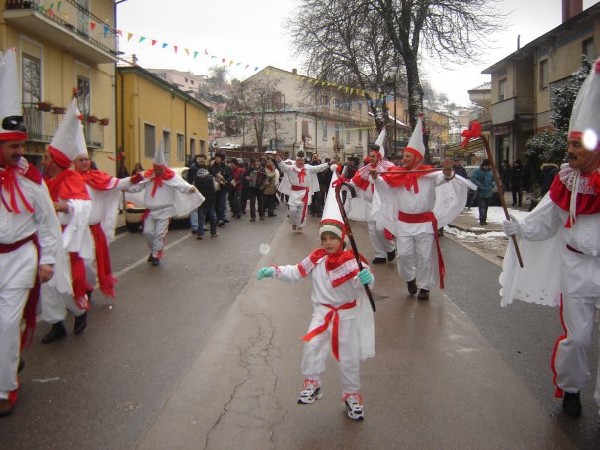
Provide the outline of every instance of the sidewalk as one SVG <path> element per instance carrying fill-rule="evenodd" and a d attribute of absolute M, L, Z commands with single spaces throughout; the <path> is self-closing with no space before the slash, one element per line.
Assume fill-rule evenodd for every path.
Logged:
<path fill-rule="evenodd" d="M 140 449 L 182 448 L 231 449 L 299 449 L 342 448 L 346 449 L 501 448 L 574 448 L 570 442 L 542 408 L 524 383 L 510 370 L 468 317 L 438 289 L 432 289 L 429 302 L 420 302 L 406 294 L 404 281 L 398 279 L 395 263 L 375 267 L 376 333 L 377 356 L 366 361 L 361 368 L 366 420 L 360 424 L 349 420 L 340 401 L 340 384 L 336 363 L 330 357 L 323 383 L 324 398 L 312 405 L 299 405 L 295 402 L 303 380 L 299 370 L 302 347 L 301 340 L 311 316 L 310 282 L 306 281 L 292 285 L 275 280 L 256 281 L 253 274 L 192 368 L 182 379 L 138 445 Z M 280 227 L 273 239 L 270 252 L 263 257 L 259 265 L 296 263 L 318 244 L 316 222 L 312 222 L 299 234 L 292 234 L 287 222 Z M 366 225 L 353 223 L 353 233 L 359 242 L 368 242 Z M 369 259 L 373 257 L 369 248 L 364 255 Z"/>

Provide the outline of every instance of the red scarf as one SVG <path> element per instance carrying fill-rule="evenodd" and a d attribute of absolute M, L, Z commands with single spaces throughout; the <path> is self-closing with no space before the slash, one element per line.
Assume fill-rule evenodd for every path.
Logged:
<path fill-rule="evenodd" d="M 85 172 L 79 172 L 83 178 L 86 184 L 93 188 L 97 190 L 103 191 L 112 189 L 118 185 L 118 179 L 111 176 L 105 172 L 98 170 L 89 170 Z"/>
<path fill-rule="evenodd" d="M 350 250 L 341 250 L 331 254 L 328 254 L 325 249 L 320 248 L 316 249 L 298 265 L 299 271 L 303 277 L 308 275 L 316 265 L 321 258 L 325 257 L 325 267 L 331 279 L 333 287 L 337 287 L 357 275 L 359 271 L 353 252 Z M 362 255 L 360 257 L 364 265 L 369 265 Z"/>
<path fill-rule="evenodd" d="M 17 203 L 17 197 L 20 198 L 24 206 L 31 213 L 35 212 L 33 208 L 25 197 L 17 180 L 17 174 L 22 176 L 37 184 L 42 184 L 42 176 L 35 166 L 28 163 L 26 159 L 21 157 L 18 162 L 18 166 L 9 165 L 5 167 L 4 158 L 0 154 L 0 168 L 5 169 L 0 171 L 0 187 L 4 188 L 10 195 L 8 203 L 0 190 L 0 197 L 2 202 L 8 211 L 19 214 L 21 212 Z"/>
<path fill-rule="evenodd" d="M 600 173 L 596 171 L 591 174 L 580 174 L 580 178 L 588 178 L 587 184 L 593 188 L 594 193 L 586 193 L 578 192 L 576 195 L 576 207 L 575 214 L 596 214 L 600 212 L 600 178 Z M 549 191 L 550 199 L 565 212 L 570 212 L 571 195 L 571 191 L 564 183 L 559 173 L 554 179 Z M 572 227 L 570 216 L 565 225 L 566 229 Z"/>
<path fill-rule="evenodd" d="M 157 176 L 154 169 L 149 169 L 145 171 L 144 176 L 146 178 L 151 178 L 153 183 L 153 187 L 152 189 L 151 196 L 154 197 L 156 192 L 158 188 L 163 186 L 163 180 L 170 180 L 176 175 L 174 171 L 168 167 L 164 167 L 164 171 L 163 174 Z"/>
<path fill-rule="evenodd" d="M 299 183 L 303 183 L 305 179 L 306 171 L 304 167 L 304 165 L 301 169 L 296 166 L 295 165 L 295 169 L 300 169 L 298 170 L 294 170 L 296 171 L 298 175 L 298 179 Z"/>
<path fill-rule="evenodd" d="M 66 169 L 52 179 L 46 179 L 51 198 L 55 202 L 60 199 L 67 200 L 71 199 L 76 200 L 91 200 L 85 184 L 83 177 L 79 174 L 71 169 Z"/>
<path fill-rule="evenodd" d="M 409 191 L 414 189 L 414 193 L 419 193 L 418 182 L 419 178 L 428 174 L 428 172 L 408 172 L 409 169 L 402 167 L 392 167 L 387 171 L 395 173 L 382 174 L 382 176 L 387 183 L 392 187 L 403 187 Z M 421 165 L 414 170 L 428 170 L 434 167 L 427 165 Z"/>

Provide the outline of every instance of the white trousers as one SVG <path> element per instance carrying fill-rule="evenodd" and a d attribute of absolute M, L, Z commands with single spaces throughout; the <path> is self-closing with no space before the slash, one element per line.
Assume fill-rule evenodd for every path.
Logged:
<path fill-rule="evenodd" d="M 417 288 L 429 290 L 435 283 L 434 260 L 435 239 L 433 234 L 429 233 L 420 233 L 412 236 L 400 236 L 396 238 L 396 245 L 398 253 L 397 266 L 400 277 L 404 278 L 407 282 L 416 279 Z"/>
<path fill-rule="evenodd" d="M 580 298 L 562 296 L 562 317 L 566 332 L 566 336 L 558 340 L 554 357 L 553 364 L 556 375 L 556 385 L 565 392 L 576 393 L 585 387 L 591 377 L 588 364 L 586 353 L 591 343 L 595 322 L 596 311 L 600 310 L 600 297 L 590 298 Z M 593 397 L 596 403 L 600 406 L 600 365 L 597 369 L 595 389 Z"/>
<path fill-rule="evenodd" d="M 374 221 L 368 221 L 368 234 L 377 258 L 386 258 L 388 253 L 394 251 L 395 249 L 394 241 L 385 238 L 384 231 L 384 227 L 378 224 Z"/>
<path fill-rule="evenodd" d="M 34 284 L 38 265 L 37 260 L 37 251 L 33 242 L 29 242 L 11 253 L 0 254 L 0 386 L 0 399 L 6 399 L 11 391 L 17 389 L 17 371 L 20 355 L 20 325 L 23 312 L 30 290 Z"/>
<path fill-rule="evenodd" d="M 146 239 L 148 246 L 152 253 L 152 257 L 161 258 L 164 250 L 166 235 L 167 235 L 170 218 L 159 218 L 153 217 L 151 213 L 144 221 L 143 233 Z"/>
<path fill-rule="evenodd" d="M 358 327 L 356 319 L 345 319 L 339 321 L 339 367 L 343 393 L 360 393 L 360 356 Z M 305 379 L 317 380 L 321 386 L 321 378 L 325 372 L 327 355 L 331 352 L 331 341 L 332 323 L 325 332 L 314 337 L 304 344 L 301 366 L 301 371 Z M 313 319 L 309 327 L 309 331 L 321 325 L 324 321 Z"/>

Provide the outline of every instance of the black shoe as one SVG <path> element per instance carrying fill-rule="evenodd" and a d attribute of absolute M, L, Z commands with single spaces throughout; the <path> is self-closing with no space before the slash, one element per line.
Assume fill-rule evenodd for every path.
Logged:
<path fill-rule="evenodd" d="M 195 229 L 191 229 L 191 233 L 193 234 L 197 234 L 198 231 Z"/>
<path fill-rule="evenodd" d="M 75 335 L 79 335 L 80 334 L 84 331 L 87 326 L 87 312 L 85 312 L 81 315 L 76 317 L 75 316 L 74 327 L 73 331 Z"/>
<path fill-rule="evenodd" d="M 372 260 L 372 264 L 382 264 L 386 263 L 386 259 L 385 258 L 377 257 Z"/>
<path fill-rule="evenodd" d="M 417 287 L 416 280 L 414 279 L 412 280 L 407 282 L 408 291 L 410 295 L 415 295 L 417 292 Z"/>
<path fill-rule="evenodd" d="M 275 217 L 278 215 L 276 214 L 269 214 L 268 217 Z"/>
<path fill-rule="evenodd" d="M 393 261 L 396 257 L 396 251 L 394 250 L 392 251 L 387 253 L 387 257 L 388 261 Z"/>
<path fill-rule="evenodd" d="M 158 258 L 153 258 L 151 262 L 151 265 L 153 266 L 157 266 L 161 263 L 160 262 Z"/>
<path fill-rule="evenodd" d="M 153 258 L 152 251 L 147 259 L 147 262 L 152 262 Z"/>
<path fill-rule="evenodd" d="M 50 343 L 60 339 L 65 338 L 67 334 L 66 330 L 62 321 L 52 324 L 51 330 L 42 338 L 42 343 Z"/>
<path fill-rule="evenodd" d="M 24 361 L 21 357 L 19 360 L 18 368 L 18 372 L 16 373 L 19 373 L 24 369 L 25 365 Z"/>
<path fill-rule="evenodd" d="M 419 293 L 417 297 L 420 300 L 428 300 L 429 298 L 429 290 L 424 289 L 420 289 Z"/>
<path fill-rule="evenodd" d="M 581 416 L 582 412 L 581 404 L 580 399 L 580 392 L 572 393 L 564 392 L 564 394 L 562 406 L 563 412 L 567 415 L 571 417 L 577 417 Z"/>

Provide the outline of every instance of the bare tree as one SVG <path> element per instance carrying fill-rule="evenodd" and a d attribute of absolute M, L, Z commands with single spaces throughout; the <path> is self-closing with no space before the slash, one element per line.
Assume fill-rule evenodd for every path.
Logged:
<path fill-rule="evenodd" d="M 256 140 L 256 144 L 259 151 L 263 148 L 263 142 L 269 131 L 276 130 L 277 125 L 276 120 L 276 114 L 283 106 L 281 103 L 281 93 L 276 89 L 279 81 L 276 77 L 266 76 L 261 77 L 253 77 L 239 84 L 235 97 L 236 98 L 235 107 L 237 110 L 238 127 L 242 122 L 251 129 Z"/>
<path fill-rule="evenodd" d="M 488 42 L 488 36 L 499 28 L 504 17 L 495 6 L 500 6 L 500 0 L 303 0 L 295 15 L 289 22 L 293 41 L 300 56 L 306 57 L 306 69 L 310 75 L 338 82 L 356 83 L 361 88 L 382 91 L 390 79 L 398 80 L 400 74 L 405 77 L 411 127 L 415 126 L 417 117 L 423 110 L 423 91 L 420 78 L 419 63 L 422 50 L 442 62 L 476 61 L 482 43 Z"/>

